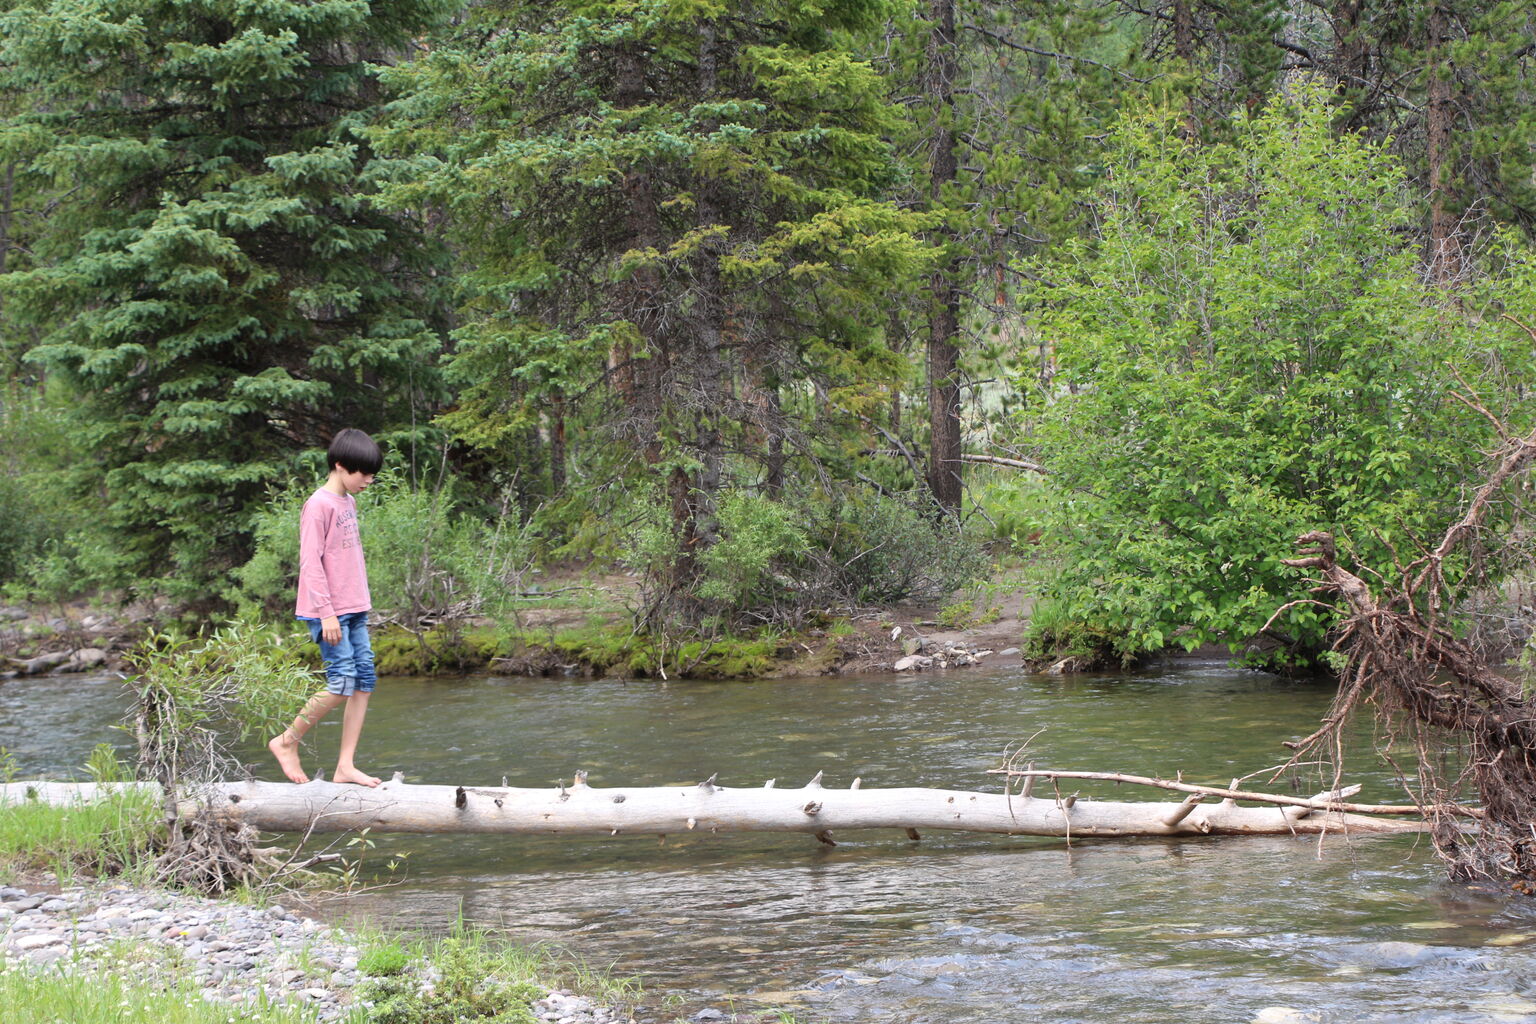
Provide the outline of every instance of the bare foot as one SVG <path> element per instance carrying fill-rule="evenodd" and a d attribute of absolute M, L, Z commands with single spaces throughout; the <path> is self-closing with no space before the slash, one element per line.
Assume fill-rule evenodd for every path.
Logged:
<path fill-rule="evenodd" d="M 291 739 L 291 734 L 286 729 L 282 734 L 270 740 L 268 746 L 286 777 L 294 783 L 306 783 L 310 780 L 301 767 L 299 756 L 299 745 L 297 739 Z"/>
<path fill-rule="evenodd" d="M 376 787 L 382 783 L 380 779 L 366 774 L 355 768 L 345 768 L 338 767 L 332 778 L 334 783 L 349 783 L 372 787 Z"/>

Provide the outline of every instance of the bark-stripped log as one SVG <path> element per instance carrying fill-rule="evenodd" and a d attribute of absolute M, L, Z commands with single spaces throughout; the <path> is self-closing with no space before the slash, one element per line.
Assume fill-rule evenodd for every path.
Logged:
<path fill-rule="evenodd" d="M 692 787 L 589 787 L 583 779 L 568 787 L 539 789 L 404 784 L 398 777 L 375 788 L 315 781 L 303 785 L 263 782 L 220 783 L 202 794 L 214 811 L 231 821 L 270 831 L 323 832 L 368 829 L 377 832 L 566 835 L 643 835 L 766 831 L 803 833 L 825 839 L 839 830 L 894 829 L 912 837 L 919 828 L 1056 837 L 1099 837 L 1316 834 L 1322 832 L 1387 833 L 1424 831 L 1423 821 L 1378 818 L 1329 810 L 1325 799 L 1312 806 L 1241 807 L 1230 803 L 1113 802 L 1051 795 L 996 794 L 921 788 L 832 790 L 815 781 L 803 789 L 730 788 L 708 781 Z M 26 799 L 30 788 L 38 799 L 58 799 L 87 789 L 56 783 L 15 783 L 0 787 L 0 801 Z"/>

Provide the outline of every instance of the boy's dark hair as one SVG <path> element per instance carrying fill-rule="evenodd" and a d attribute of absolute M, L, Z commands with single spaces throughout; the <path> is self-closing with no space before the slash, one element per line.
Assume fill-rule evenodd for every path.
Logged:
<path fill-rule="evenodd" d="M 382 465 L 383 455 L 379 446 L 366 432 L 353 428 L 345 428 L 336 434 L 332 440 L 327 451 L 327 467 L 331 468 L 339 463 L 346 471 L 377 474 Z"/>

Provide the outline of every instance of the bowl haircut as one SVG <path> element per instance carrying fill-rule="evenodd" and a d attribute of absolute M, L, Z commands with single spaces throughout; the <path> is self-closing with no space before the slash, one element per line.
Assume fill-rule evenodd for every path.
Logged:
<path fill-rule="evenodd" d="M 327 451 L 327 466 L 333 467 L 339 464 L 348 471 L 369 474 L 377 474 L 382 465 L 383 455 L 379 446 L 366 432 L 353 428 L 345 428 L 336 434 L 332 440 Z"/>

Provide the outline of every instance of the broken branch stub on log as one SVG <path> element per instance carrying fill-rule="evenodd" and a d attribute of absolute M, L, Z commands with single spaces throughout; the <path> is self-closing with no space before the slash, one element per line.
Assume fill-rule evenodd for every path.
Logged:
<path fill-rule="evenodd" d="M 233 782 L 211 785 L 197 795 L 221 818 L 267 831 L 326 832 L 367 829 L 377 832 L 555 835 L 651 835 L 689 832 L 794 832 L 815 836 L 856 829 L 895 829 L 910 837 L 920 829 L 1069 838 L 1313 834 L 1324 832 L 1387 833 L 1423 830 L 1423 821 L 1382 819 L 1316 807 L 1240 807 L 1230 803 L 1120 802 L 931 789 L 730 788 L 714 784 L 684 787 L 590 787 L 583 781 L 561 788 L 480 787 L 406 784 L 398 778 L 375 788 L 315 781 L 308 783 Z M 45 784 L 14 783 L 0 788 L 0 801 L 27 799 L 25 789 Z"/>

